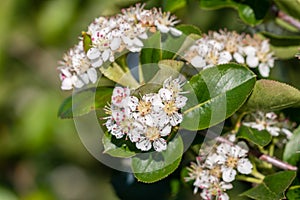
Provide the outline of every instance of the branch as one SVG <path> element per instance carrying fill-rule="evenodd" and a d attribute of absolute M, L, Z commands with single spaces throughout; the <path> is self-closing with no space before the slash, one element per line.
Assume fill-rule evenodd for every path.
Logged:
<path fill-rule="evenodd" d="M 277 13 L 277 17 L 281 19 L 291 25 L 295 27 L 300 30 L 300 21 L 298 21 L 298 20 L 294 18 L 279 10 Z"/>

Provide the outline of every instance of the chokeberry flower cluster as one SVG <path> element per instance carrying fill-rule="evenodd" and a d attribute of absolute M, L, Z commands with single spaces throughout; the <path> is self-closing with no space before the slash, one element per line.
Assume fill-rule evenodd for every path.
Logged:
<path fill-rule="evenodd" d="M 206 200 L 218 199 L 219 200 L 225 200 L 230 199 L 226 191 L 233 188 L 231 182 L 234 181 L 236 176 L 238 172 L 242 174 L 251 174 L 253 166 L 247 157 L 248 150 L 243 147 L 239 146 L 239 144 L 233 145 L 225 143 L 221 143 L 213 148 L 208 154 L 204 155 L 200 155 L 196 158 L 196 162 L 191 162 L 191 166 L 187 168 L 188 172 L 188 176 L 184 178 L 186 182 L 193 181 L 194 190 L 194 194 L 201 190 L 200 196 Z"/>
<path fill-rule="evenodd" d="M 163 86 L 157 93 L 151 93 L 143 95 L 140 99 L 132 95 L 130 89 L 121 87 L 116 87 L 114 88 L 111 100 L 111 104 L 105 108 L 106 113 L 109 115 L 105 124 L 109 132 L 118 139 L 124 138 L 129 140 L 136 145 L 137 148 L 143 151 L 149 151 L 153 147 L 155 151 L 161 151 L 166 150 L 167 146 L 166 138 L 172 133 L 172 128 L 179 125 L 183 119 L 180 109 L 184 107 L 188 99 L 183 95 L 182 87 L 184 83 L 181 78 L 172 79 L 171 77 L 164 81 Z"/>
<path fill-rule="evenodd" d="M 256 129 L 260 131 L 265 130 L 269 132 L 272 136 L 276 137 L 282 134 L 288 139 L 290 139 L 293 134 L 290 130 L 291 129 L 293 125 L 287 122 L 289 121 L 285 119 L 280 119 L 278 115 L 273 112 L 267 112 L 267 113 L 260 111 L 256 111 L 258 112 L 253 113 L 244 120 L 243 125 L 246 126 Z"/>
<path fill-rule="evenodd" d="M 143 9 L 145 5 L 137 4 L 136 6 L 125 9 L 122 10 L 121 14 L 109 17 L 100 17 L 95 19 L 88 27 L 88 31 L 83 34 L 87 35 L 90 39 L 91 43 L 87 49 L 84 48 L 83 38 L 80 38 L 79 43 L 72 48 L 63 56 L 63 60 L 59 64 L 60 78 L 62 82 L 61 89 L 68 90 L 75 88 L 80 88 L 89 83 L 95 83 L 97 79 L 98 75 L 97 69 L 107 62 L 114 62 L 116 54 L 124 51 L 136 52 L 140 52 L 144 45 L 143 41 L 148 38 L 150 32 L 160 31 L 162 33 L 169 33 L 175 36 L 179 36 L 183 33 L 174 27 L 179 21 L 176 17 L 172 15 L 168 12 L 164 12 L 160 9 L 154 8 L 150 10 Z"/>
<path fill-rule="evenodd" d="M 246 64 L 251 68 L 258 68 L 259 73 L 264 77 L 268 77 L 270 72 L 270 68 L 273 68 L 274 64 L 274 58 L 273 54 L 270 49 L 269 41 L 261 39 L 258 35 L 251 36 L 247 34 L 239 34 L 234 31 L 233 32 L 220 30 L 219 32 L 212 31 L 207 34 L 204 34 L 203 37 L 196 41 L 185 53 L 184 58 L 190 62 L 194 67 L 201 69 L 210 67 L 214 66 L 218 64 L 223 64 L 231 62 L 234 62 L 242 64 Z"/>

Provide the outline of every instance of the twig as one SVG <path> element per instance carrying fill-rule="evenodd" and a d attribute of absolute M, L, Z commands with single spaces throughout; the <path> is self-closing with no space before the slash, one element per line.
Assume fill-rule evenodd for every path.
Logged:
<path fill-rule="evenodd" d="M 265 161 L 272 164 L 272 165 L 285 170 L 290 170 L 297 171 L 298 168 L 295 166 L 291 165 L 276 158 L 269 156 L 265 154 L 262 154 L 259 158 L 260 160 Z"/>
<path fill-rule="evenodd" d="M 288 15 L 280 10 L 277 9 L 279 8 L 273 7 L 273 11 L 275 11 L 277 17 L 288 23 L 293 26 L 300 30 L 300 21 Z"/>

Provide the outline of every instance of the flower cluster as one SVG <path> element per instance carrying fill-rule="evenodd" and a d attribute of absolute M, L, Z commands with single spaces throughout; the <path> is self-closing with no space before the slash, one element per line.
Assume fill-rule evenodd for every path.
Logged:
<path fill-rule="evenodd" d="M 143 95 L 140 100 L 136 96 L 130 95 L 130 89 L 119 87 L 114 88 L 111 100 L 111 104 L 105 108 L 107 114 L 109 115 L 105 124 L 109 132 L 118 139 L 125 137 L 125 139 L 129 138 L 129 140 L 135 144 L 137 148 L 143 151 L 148 151 L 153 147 L 155 151 L 161 151 L 166 150 L 167 146 L 166 137 L 171 134 L 172 128 L 180 124 L 183 119 L 180 109 L 184 107 L 187 101 L 187 97 L 183 96 L 184 91 L 181 90 L 184 83 L 181 78 L 173 79 L 170 77 L 164 81 L 163 86 L 157 93 L 151 93 Z"/>
<path fill-rule="evenodd" d="M 185 53 L 184 58 L 190 62 L 194 67 L 199 68 L 207 68 L 219 64 L 223 64 L 231 62 L 234 62 L 242 64 L 247 64 L 251 68 L 258 68 L 259 73 L 264 77 L 268 77 L 270 72 L 270 68 L 274 67 L 274 59 L 273 54 L 270 49 L 270 46 L 268 40 L 263 40 L 258 37 L 258 35 L 251 36 L 247 34 L 239 34 L 235 32 L 223 31 L 222 30 L 218 32 L 209 32 L 208 34 L 204 34 L 202 38 L 196 41 Z"/>
<path fill-rule="evenodd" d="M 175 36 L 179 36 L 183 33 L 174 27 L 179 21 L 177 20 L 175 16 L 171 16 L 169 12 L 162 12 L 161 9 L 154 8 L 150 10 L 144 9 L 144 5 L 138 4 L 134 7 L 132 7 L 122 10 L 122 13 L 115 16 L 107 17 L 100 17 L 95 19 L 88 27 L 88 31 L 83 33 L 91 40 L 91 45 L 90 43 L 87 50 L 83 48 L 84 45 L 83 38 L 80 38 L 79 44 L 70 49 L 64 56 L 62 61 L 59 64 L 60 78 L 62 82 L 61 88 L 64 90 L 69 90 L 75 87 L 79 89 L 90 82 L 95 83 L 98 77 L 96 69 L 101 66 L 106 62 L 113 62 L 115 59 L 115 55 L 125 50 L 132 52 L 140 52 L 144 45 L 143 40 L 147 39 L 149 32 L 154 32 L 159 31 L 163 33 L 169 33 Z"/>
<path fill-rule="evenodd" d="M 185 177 L 185 182 L 194 181 L 193 185 L 194 187 L 194 194 L 196 194 L 200 188 L 201 191 L 200 196 L 206 200 L 218 199 L 219 200 L 226 200 L 230 198 L 225 191 L 233 188 L 231 182 L 235 179 L 237 172 L 244 174 L 251 174 L 253 166 L 247 157 L 248 150 L 245 149 L 238 145 L 233 145 L 225 143 L 221 143 L 213 148 L 208 155 L 201 155 L 196 158 L 196 163 L 193 161 L 188 169 L 188 177 Z"/>
<path fill-rule="evenodd" d="M 269 132 L 272 136 L 279 136 L 280 134 L 281 133 L 285 135 L 287 139 L 290 139 L 292 135 L 292 132 L 288 129 L 292 128 L 292 125 L 288 123 L 288 121 L 284 119 L 285 120 L 281 120 L 278 116 L 278 115 L 273 112 L 271 112 L 265 113 L 261 111 L 257 111 L 257 112 L 251 114 L 251 118 L 252 118 L 256 121 L 249 121 L 252 119 L 246 118 L 246 119 L 242 124 L 249 127 L 256 129 L 260 131 L 265 130 Z"/>

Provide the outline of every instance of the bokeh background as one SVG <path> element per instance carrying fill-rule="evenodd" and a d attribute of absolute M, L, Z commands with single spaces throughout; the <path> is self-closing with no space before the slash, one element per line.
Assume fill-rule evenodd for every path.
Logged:
<path fill-rule="evenodd" d="M 131 175 L 114 171 L 92 157 L 82 144 L 77 133 L 72 120 L 62 120 L 57 117 L 57 112 L 60 104 L 71 92 L 60 91 L 60 83 L 56 69 L 58 61 L 67 49 L 77 43 L 80 34 L 95 17 L 102 15 L 110 15 L 119 12 L 121 7 L 126 7 L 138 1 L 125 0 L 0 0 L 0 7 L 0 147 L 0 200 L 50 200 L 54 199 L 69 200 L 111 200 L 124 199 L 196 199 L 200 198 L 192 195 L 192 190 L 187 188 L 177 197 L 171 195 L 181 186 L 172 178 L 150 185 L 135 182 Z M 199 26 L 202 31 L 213 30 L 226 27 L 228 30 L 251 31 L 239 18 L 236 12 L 231 9 L 223 9 L 215 11 L 204 11 L 199 8 L 197 1 L 190 0 L 185 8 L 176 11 L 176 15 L 185 23 L 189 23 Z M 276 78 L 289 83 L 299 88 L 299 62 L 295 59 L 278 63 L 278 67 L 274 72 Z M 149 2 L 148 7 L 164 5 L 157 0 Z M 175 172 L 173 176 L 179 176 L 179 172 Z"/>

